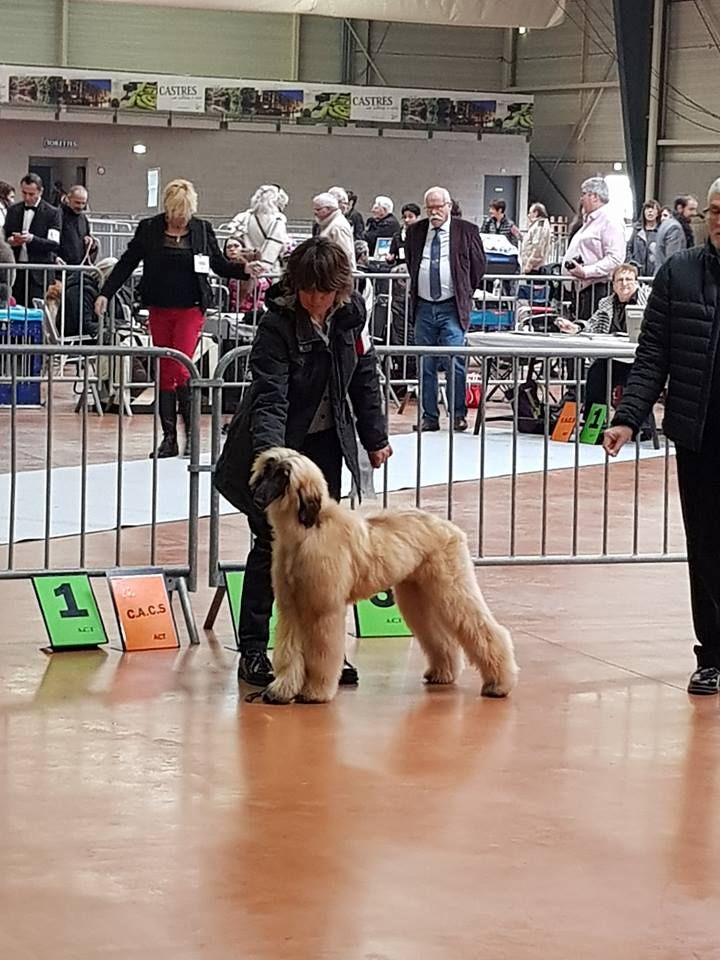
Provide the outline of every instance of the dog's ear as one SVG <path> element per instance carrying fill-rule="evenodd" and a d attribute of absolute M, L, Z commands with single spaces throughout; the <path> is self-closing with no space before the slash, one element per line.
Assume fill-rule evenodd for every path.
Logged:
<path fill-rule="evenodd" d="M 298 509 L 298 519 L 301 524 L 307 528 L 313 527 L 317 523 L 321 508 L 321 501 L 320 497 L 316 495 L 310 495 L 299 490 L 298 495 L 299 506 Z"/>

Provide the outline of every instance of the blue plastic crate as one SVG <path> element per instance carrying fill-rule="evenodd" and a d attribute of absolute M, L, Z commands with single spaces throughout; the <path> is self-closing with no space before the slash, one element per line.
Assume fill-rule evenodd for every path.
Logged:
<path fill-rule="evenodd" d="M 501 310 L 497 309 L 484 309 L 482 310 L 471 310 L 470 315 L 470 327 L 475 330 L 492 331 L 505 331 L 513 329 L 514 319 L 513 311 L 506 309 Z"/>
<path fill-rule="evenodd" d="M 10 346 L 32 344 L 41 344 L 43 340 L 43 315 L 41 310 L 19 307 L 11 307 L 10 309 L 0 310 L 0 345 Z M 42 369 L 42 357 L 38 355 L 30 355 L 19 359 L 17 367 L 16 394 L 16 405 L 39 405 L 41 401 L 41 384 L 37 382 L 27 382 L 22 378 L 40 376 Z M 12 401 L 12 384 L 7 382 L 12 373 L 9 358 L 3 363 L 0 356 L 0 376 L 4 382 L 0 382 L 0 405 L 10 405 Z"/>

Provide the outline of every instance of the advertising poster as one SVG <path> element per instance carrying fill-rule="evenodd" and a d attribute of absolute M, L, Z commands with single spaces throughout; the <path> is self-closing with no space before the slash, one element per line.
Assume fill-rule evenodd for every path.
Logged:
<path fill-rule="evenodd" d="M 534 122 L 534 102 L 512 102 L 505 105 L 496 117 L 494 128 L 496 132 L 528 134 L 532 133 Z"/>
<path fill-rule="evenodd" d="M 496 117 L 497 100 L 454 100 L 452 111 L 452 127 L 493 130 Z"/>
<path fill-rule="evenodd" d="M 158 81 L 156 106 L 158 110 L 192 113 L 203 113 L 205 109 L 205 91 L 202 85 L 186 78 Z"/>
<path fill-rule="evenodd" d="M 297 118 L 298 124 L 319 124 L 344 126 L 351 120 L 351 92 L 306 90 L 304 106 Z"/>
<path fill-rule="evenodd" d="M 355 122 L 390 123 L 401 123 L 402 105 L 400 95 L 388 91 L 380 92 L 364 93 L 352 92 L 351 97 L 351 121 Z"/>
<path fill-rule="evenodd" d="M 157 110 L 158 83 L 145 81 L 122 81 L 115 84 L 112 106 L 119 109 L 125 109 L 147 111 L 153 111 Z"/>
<path fill-rule="evenodd" d="M 409 127 L 422 128 L 447 129 L 450 125 L 452 101 L 448 98 L 442 98 L 404 97 L 402 101 L 401 119 L 403 124 Z"/>
<path fill-rule="evenodd" d="M 59 103 L 63 88 L 63 78 L 58 76 L 16 75 L 10 75 L 9 80 L 9 89 L 8 100 L 12 104 L 55 106 Z"/>
<path fill-rule="evenodd" d="M 61 99 L 64 105 L 103 108 L 110 108 L 112 100 L 112 82 L 109 78 L 105 79 L 87 78 L 89 79 L 71 79 L 64 81 Z"/>
<path fill-rule="evenodd" d="M 205 87 L 204 95 L 205 109 L 207 113 L 220 113 L 226 116 L 242 118 L 274 119 L 287 122 L 293 121 L 301 114 L 304 103 L 304 93 L 302 89 L 239 87 L 216 87 Z"/>

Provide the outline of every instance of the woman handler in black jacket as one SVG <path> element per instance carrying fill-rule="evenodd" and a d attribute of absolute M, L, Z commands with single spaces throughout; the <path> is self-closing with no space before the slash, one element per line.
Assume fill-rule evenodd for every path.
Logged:
<path fill-rule="evenodd" d="M 246 564 L 239 624 L 240 661 L 237 678 L 264 687 L 274 679 L 267 651 L 273 596 L 271 577 L 272 534 L 263 512 L 254 504 L 249 488 L 250 467 L 259 453 L 276 445 L 299 449 L 323 470 L 332 497 L 340 500 L 343 459 L 360 489 L 355 428 L 374 468 L 382 465 L 391 454 L 382 404 L 377 362 L 366 329 L 366 317 L 362 298 L 352 291 L 352 274 L 348 258 L 339 246 L 324 238 L 313 238 L 299 245 L 289 257 L 284 277 L 266 296 L 267 313 L 259 325 L 250 358 L 252 383 L 234 418 L 214 476 L 215 487 L 247 517 L 254 539 Z M 357 672 L 346 662 L 341 683 L 357 683 Z"/>
<path fill-rule="evenodd" d="M 149 308 L 149 324 L 154 346 L 174 348 L 192 358 L 203 326 L 205 312 L 213 300 L 209 280 L 210 270 L 220 276 L 243 279 L 248 278 L 244 263 L 228 261 L 221 253 L 211 224 L 196 217 L 198 198 L 192 183 L 178 178 L 167 184 L 163 193 L 164 213 L 141 221 L 131 242 L 102 288 L 95 307 L 98 317 L 106 313 L 108 301 L 129 278 L 142 260 L 144 265 L 140 291 L 142 303 Z M 162 359 L 160 363 L 159 410 L 163 439 L 157 450 L 149 455 L 161 458 L 178 456 L 177 409 L 183 420 L 188 442 L 190 418 L 189 372 L 183 364 L 171 359 Z"/>

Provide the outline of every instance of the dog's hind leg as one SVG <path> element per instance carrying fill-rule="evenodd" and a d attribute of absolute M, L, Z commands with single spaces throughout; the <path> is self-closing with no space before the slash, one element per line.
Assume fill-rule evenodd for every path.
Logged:
<path fill-rule="evenodd" d="M 490 697 L 503 697 L 508 695 L 515 685 L 518 672 L 510 632 L 495 620 L 477 583 L 474 567 L 463 544 L 459 544 L 456 557 L 447 556 L 438 562 L 442 565 L 442 572 L 437 571 L 436 584 L 437 595 L 434 599 L 437 611 L 463 649 L 469 662 L 481 672 L 484 682 L 481 694 Z"/>
<path fill-rule="evenodd" d="M 427 661 L 427 668 L 423 677 L 428 684 L 454 684 L 461 669 L 462 664 L 460 651 L 446 624 L 438 615 L 433 592 L 427 585 L 412 581 L 405 581 L 395 585 L 394 592 L 398 606 L 408 626 L 425 654 Z"/>
<path fill-rule="evenodd" d="M 303 653 L 302 640 L 296 625 L 284 610 L 279 609 L 275 638 L 275 648 L 273 658 L 274 681 L 264 690 L 262 698 L 264 702 L 283 704 L 292 702 L 302 689 L 305 679 L 305 665 Z"/>
<path fill-rule="evenodd" d="M 297 698 L 299 702 L 318 703 L 331 701 L 336 695 L 343 664 L 345 647 L 346 608 L 344 604 L 339 610 L 318 616 L 308 627 L 308 633 L 303 638 L 303 643 L 305 670 L 305 683 Z"/>

